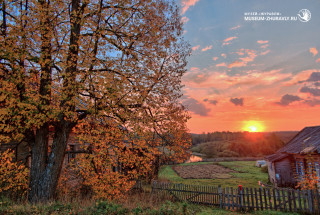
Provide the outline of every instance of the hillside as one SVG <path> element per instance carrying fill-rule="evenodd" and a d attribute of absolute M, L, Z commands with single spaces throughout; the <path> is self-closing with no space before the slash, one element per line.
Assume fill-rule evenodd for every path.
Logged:
<path fill-rule="evenodd" d="M 207 158 L 222 157 L 244 157 L 251 156 L 258 157 L 267 155 L 273 153 L 283 146 L 293 137 L 298 133 L 294 131 L 280 131 L 278 132 L 261 132 L 257 133 L 241 132 L 218 132 L 198 134 L 192 134 L 192 140 L 193 146 L 191 149 L 192 152 L 204 154 Z"/>

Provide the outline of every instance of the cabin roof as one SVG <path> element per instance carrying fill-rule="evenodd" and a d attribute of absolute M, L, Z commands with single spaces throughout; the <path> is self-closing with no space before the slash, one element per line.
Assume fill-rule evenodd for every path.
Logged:
<path fill-rule="evenodd" d="M 285 146 L 278 150 L 276 154 L 283 153 L 297 154 L 316 153 L 320 153 L 320 126 L 314 126 L 312 127 L 306 127 L 300 131 L 297 135 L 290 140 Z"/>
<path fill-rule="evenodd" d="M 265 157 L 266 159 L 267 160 L 271 162 L 273 162 L 281 160 L 289 156 L 288 154 L 284 153 L 275 153 L 277 154 L 273 154 Z"/>

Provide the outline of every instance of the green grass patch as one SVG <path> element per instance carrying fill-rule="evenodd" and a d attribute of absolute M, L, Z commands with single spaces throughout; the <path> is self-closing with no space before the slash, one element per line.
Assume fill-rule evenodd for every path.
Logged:
<path fill-rule="evenodd" d="M 172 169 L 172 165 L 169 165 L 162 167 L 159 173 L 159 179 L 166 180 L 176 183 L 191 184 L 204 185 L 217 186 L 221 185 L 223 187 L 238 187 L 238 185 L 242 185 L 243 187 L 254 188 L 259 188 L 258 182 L 262 181 L 267 184 L 268 178 L 268 174 L 261 172 L 261 168 L 255 167 L 255 161 L 231 161 L 229 162 L 201 162 L 185 164 L 178 164 L 183 166 L 186 165 L 195 165 L 212 164 L 216 164 L 238 171 L 235 173 L 229 173 L 233 176 L 231 178 L 219 179 L 183 179 Z"/>

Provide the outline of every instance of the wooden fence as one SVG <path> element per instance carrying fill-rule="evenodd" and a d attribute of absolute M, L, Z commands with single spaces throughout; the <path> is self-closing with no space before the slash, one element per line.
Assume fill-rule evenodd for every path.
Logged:
<path fill-rule="evenodd" d="M 152 184 L 152 192 L 159 192 L 171 198 L 174 198 L 179 201 L 186 201 L 191 203 L 215 206 L 225 209 L 248 211 L 255 210 L 268 210 L 294 212 L 314 214 L 320 214 L 320 197 L 318 191 L 306 190 L 281 189 L 269 188 L 235 188 L 229 187 L 225 188 L 209 186 L 195 185 L 177 184 L 165 182 L 160 182 L 154 181 Z"/>

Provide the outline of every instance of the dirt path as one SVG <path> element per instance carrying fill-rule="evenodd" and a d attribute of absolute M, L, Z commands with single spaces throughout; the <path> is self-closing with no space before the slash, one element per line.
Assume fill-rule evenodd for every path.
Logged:
<path fill-rule="evenodd" d="M 221 179 L 230 178 L 233 176 L 229 173 L 234 173 L 238 171 L 236 171 L 219 165 L 211 164 L 203 164 L 199 165 L 194 165 L 178 166 L 174 166 L 173 168 L 179 176 L 185 179 Z"/>

